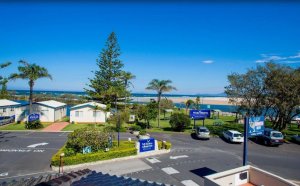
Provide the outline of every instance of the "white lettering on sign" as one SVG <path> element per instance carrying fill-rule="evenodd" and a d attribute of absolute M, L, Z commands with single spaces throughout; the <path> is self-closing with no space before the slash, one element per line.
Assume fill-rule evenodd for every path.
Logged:
<path fill-rule="evenodd" d="M 45 150 L 41 149 L 33 149 L 35 150 L 29 149 L 0 149 L 0 152 L 45 152 Z"/>
<path fill-rule="evenodd" d="M 38 146 L 44 146 L 48 144 L 49 143 L 44 142 L 42 143 L 33 144 L 26 147 L 30 148 L 34 148 Z"/>

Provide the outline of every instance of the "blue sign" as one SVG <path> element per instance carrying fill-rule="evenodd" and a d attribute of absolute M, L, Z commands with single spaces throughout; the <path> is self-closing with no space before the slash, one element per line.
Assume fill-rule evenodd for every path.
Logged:
<path fill-rule="evenodd" d="M 258 117 L 249 117 L 248 132 L 248 136 L 255 136 L 262 135 L 264 131 L 264 117 L 262 116 Z"/>
<path fill-rule="evenodd" d="M 151 139 L 143 139 L 139 140 L 139 145 L 140 143 L 139 150 L 140 152 L 144 152 L 151 151 L 155 150 L 155 139 L 153 138 L 149 138 Z"/>
<path fill-rule="evenodd" d="M 210 116 L 210 110 L 190 110 L 190 118 L 196 120 L 204 120 L 205 118 L 209 118 Z"/>
<path fill-rule="evenodd" d="M 34 114 L 30 114 L 28 117 L 28 121 L 30 122 L 35 121 L 40 119 L 40 115 L 36 113 L 32 113 Z"/>
<path fill-rule="evenodd" d="M 83 150 L 83 154 L 87 154 L 92 152 L 91 146 L 86 146 L 88 147 L 84 147 Z"/>

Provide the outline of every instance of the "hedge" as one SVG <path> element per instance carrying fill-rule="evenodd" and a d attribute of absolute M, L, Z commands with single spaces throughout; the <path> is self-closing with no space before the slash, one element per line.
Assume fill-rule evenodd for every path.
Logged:
<path fill-rule="evenodd" d="M 166 142 L 166 146 L 165 149 L 169 150 L 167 149 L 171 149 L 171 145 L 172 146 L 170 142 Z M 162 141 L 158 141 L 158 149 L 161 150 L 162 148 Z"/>
<path fill-rule="evenodd" d="M 107 152 L 101 151 L 95 152 L 88 154 L 83 154 L 77 153 L 76 155 L 67 157 L 68 156 L 63 157 L 64 165 L 72 165 L 84 163 L 106 160 L 123 157 L 134 155 L 138 154 L 137 153 L 134 142 L 121 142 L 120 146 L 118 149 L 117 147 L 110 149 L 111 150 Z M 51 165 L 55 166 L 59 166 L 60 162 L 60 154 L 65 151 L 65 146 L 64 146 L 54 155 L 53 156 L 51 160 Z"/>

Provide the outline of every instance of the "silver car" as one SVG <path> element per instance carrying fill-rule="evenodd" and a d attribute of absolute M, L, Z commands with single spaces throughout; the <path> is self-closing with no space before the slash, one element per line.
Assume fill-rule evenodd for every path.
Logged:
<path fill-rule="evenodd" d="M 197 127 L 196 130 L 197 137 L 201 139 L 209 139 L 210 137 L 210 131 L 205 127 Z"/>

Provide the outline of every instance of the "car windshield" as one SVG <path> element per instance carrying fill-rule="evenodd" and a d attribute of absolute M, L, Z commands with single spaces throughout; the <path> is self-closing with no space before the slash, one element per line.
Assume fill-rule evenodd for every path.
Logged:
<path fill-rule="evenodd" d="M 272 137 L 282 137 L 282 134 L 278 132 L 273 132 L 272 135 Z"/>
<path fill-rule="evenodd" d="M 242 134 L 238 134 L 236 133 L 232 136 L 237 137 L 243 137 L 243 135 Z"/>
<path fill-rule="evenodd" d="M 199 132 L 209 132 L 209 130 L 207 129 L 199 129 Z"/>

